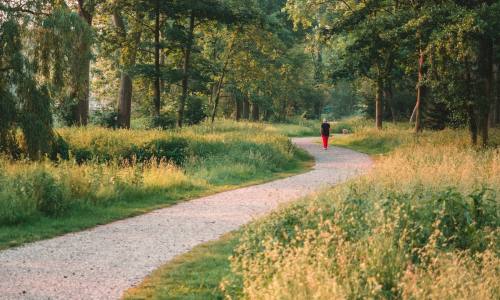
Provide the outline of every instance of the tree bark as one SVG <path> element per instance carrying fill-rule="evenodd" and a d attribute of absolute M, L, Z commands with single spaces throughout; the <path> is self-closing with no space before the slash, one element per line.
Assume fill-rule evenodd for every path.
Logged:
<path fill-rule="evenodd" d="M 497 123 L 498 119 L 499 110 L 498 104 L 499 106 L 499 89 L 498 85 L 499 83 L 498 64 L 494 64 L 493 69 L 493 84 L 494 82 L 492 89 L 493 96 L 492 97 L 492 102 L 490 108 L 491 114 L 490 112 L 489 124 L 490 128 L 494 127 Z"/>
<path fill-rule="evenodd" d="M 235 102 L 235 120 L 238 121 L 241 119 L 242 105 L 242 101 L 239 100 L 238 97 L 234 97 L 233 95 Z"/>
<path fill-rule="evenodd" d="M 249 97 L 245 95 L 243 99 L 242 116 L 243 119 L 248 120 L 249 118 L 249 114 L 250 104 L 248 98 Z"/>
<path fill-rule="evenodd" d="M 382 130 L 382 120 L 383 116 L 382 107 L 382 88 L 383 90 L 382 83 L 382 82 L 379 78 L 377 81 L 376 93 L 375 104 L 375 116 L 376 128 L 380 130 L 381 128 Z"/>
<path fill-rule="evenodd" d="M 118 114 L 117 125 L 121 128 L 130 128 L 131 108 L 133 88 L 133 83 L 131 75 L 127 72 L 127 68 L 135 65 L 137 50 L 137 46 L 140 41 L 141 35 L 141 31 L 135 31 L 133 34 L 133 44 L 130 49 L 121 49 L 121 61 L 122 65 L 120 87 L 118 101 Z M 127 39 L 127 31 L 121 14 L 116 8 L 113 14 L 114 23 L 118 30 L 118 34 L 125 40 Z"/>
<path fill-rule="evenodd" d="M 417 93 L 415 109 L 415 127 L 414 129 L 416 134 L 422 130 L 421 109 L 423 99 L 425 95 L 425 88 L 423 82 L 424 71 L 423 68 L 424 68 L 425 56 L 424 52 L 421 49 L 420 51 L 418 63 L 418 74 Z"/>
<path fill-rule="evenodd" d="M 252 121 L 256 121 L 256 122 L 260 120 L 260 114 L 259 105 L 256 103 L 252 103 Z"/>
<path fill-rule="evenodd" d="M 225 69 L 224 69 L 220 79 L 219 80 L 217 84 L 216 93 L 214 101 L 214 105 L 213 110 L 211 117 L 211 123 L 214 123 L 215 117 L 216 115 L 219 102 L 221 90 L 225 75 L 226 72 Z"/>
<path fill-rule="evenodd" d="M 192 47 L 194 36 L 193 37 L 195 23 L 195 19 L 194 12 L 191 13 L 189 20 L 189 27 L 188 38 L 184 52 L 183 74 L 182 85 L 182 93 L 181 98 L 179 102 L 178 114 L 178 118 L 177 123 L 178 127 L 183 127 L 183 122 L 185 105 L 188 95 L 188 88 L 190 65 L 190 59 Z"/>
<path fill-rule="evenodd" d="M 467 57 L 465 60 L 465 70 L 466 68 L 465 77 L 465 82 L 467 87 L 466 90 L 466 98 L 470 104 L 467 104 L 468 123 L 471 140 L 472 145 L 477 145 L 478 129 L 478 123 L 475 110 L 474 109 L 473 102 L 471 98 L 472 85 L 471 78 L 471 72 L 469 63 Z"/>
<path fill-rule="evenodd" d="M 232 39 L 229 46 L 228 51 L 224 65 L 222 71 L 221 77 L 220 77 L 216 86 L 216 93 L 214 101 L 214 106 L 211 118 L 211 122 L 214 123 L 215 118 L 219 102 L 221 90 L 227 70 L 230 60 L 232 53 L 234 42 L 239 31 L 238 29 L 233 35 Z"/>
<path fill-rule="evenodd" d="M 80 87 L 73 87 L 74 91 L 72 95 L 76 96 L 77 103 L 73 109 L 73 125 L 84 126 L 88 124 L 89 108 L 90 84 L 90 68 L 91 58 L 87 53 L 91 46 L 81 41 L 80 41 L 76 47 L 83 59 L 82 62 L 81 76 L 83 77 L 82 86 Z M 85 6 L 84 0 L 77 0 L 78 7 L 77 8 L 79 16 L 91 27 L 93 19 L 93 12 L 89 8 Z"/>
<path fill-rule="evenodd" d="M 154 91 L 154 115 L 159 117 L 161 108 L 161 96 L 160 73 L 160 0 L 155 0 L 155 27 L 154 38 L 155 42 L 154 59 L 155 70 Z"/>
<path fill-rule="evenodd" d="M 491 105 L 494 101 L 493 100 L 493 42 L 491 38 L 484 37 L 481 42 L 480 47 L 479 72 L 483 82 L 483 98 L 480 104 L 479 108 L 480 118 L 479 123 L 482 142 L 483 147 L 487 146 L 489 138 L 489 118 Z"/>
<path fill-rule="evenodd" d="M 387 83 L 385 88 L 384 91 L 383 95 L 386 100 L 388 105 L 391 112 L 391 116 L 393 124 L 394 123 L 396 123 L 397 117 L 396 118 L 396 113 L 393 101 L 393 96 L 392 85 L 389 83 Z"/>
<path fill-rule="evenodd" d="M 409 123 L 411 124 L 413 121 L 414 123 L 416 112 L 417 107 L 415 106 L 410 117 Z"/>
<path fill-rule="evenodd" d="M 268 122 L 271 116 L 271 111 L 268 109 L 266 109 L 264 113 L 263 120 L 267 122 L 267 120 Z"/>
<path fill-rule="evenodd" d="M 495 86 L 497 87 L 495 89 L 496 93 L 496 117 L 495 122 L 496 124 L 500 124 L 500 63 L 497 63 L 496 66 L 496 78 L 495 82 L 496 82 Z"/>

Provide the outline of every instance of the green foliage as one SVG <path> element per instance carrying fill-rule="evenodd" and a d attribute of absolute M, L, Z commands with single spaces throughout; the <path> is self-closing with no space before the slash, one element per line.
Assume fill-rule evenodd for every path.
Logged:
<path fill-rule="evenodd" d="M 117 121 L 118 115 L 117 110 L 108 108 L 104 108 L 96 111 L 92 114 L 91 119 L 91 123 L 94 125 L 107 128 L 117 128 Z"/>
<path fill-rule="evenodd" d="M 186 109 L 185 113 L 186 123 L 190 125 L 194 125 L 198 124 L 204 120 L 207 116 L 206 111 L 207 109 L 203 98 L 199 97 L 193 97 L 193 96 L 188 98 L 188 100 L 186 104 Z"/>
<path fill-rule="evenodd" d="M 55 180 L 46 170 L 37 170 L 26 177 L 24 182 L 27 193 L 36 204 L 37 210 L 50 217 L 54 217 L 61 216 L 67 208 L 67 195 L 63 185 Z"/>
<path fill-rule="evenodd" d="M 58 135 L 56 135 L 51 146 L 50 159 L 54 161 L 61 160 L 68 160 L 69 158 L 70 148 L 68 143 L 64 140 L 62 136 Z"/>
<path fill-rule="evenodd" d="M 158 128 L 163 129 L 167 129 L 174 128 L 176 124 L 176 118 L 174 114 L 170 113 L 164 113 L 157 116 L 152 117 L 147 127 L 153 129 Z"/>
<path fill-rule="evenodd" d="M 308 156 L 296 150 L 286 137 L 281 135 L 277 130 L 267 125 L 244 124 L 226 121 L 214 126 L 203 124 L 178 131 L 146 130 L 114 130 L 95 127 L 85 128 L 65 128 L 57 130 L 59 134 L 54 143 L 51 158 L 63 158 L 55 162 L 48 160 L 33 162 L 29 160 L 15 161 L 0 158 L 0 224 L 5 225 L 0 227 L 0 247 L 71 231 L 78 230 L 120 218 L 141 213 L 188 198 L 273 178 L 283 172 L 293 172 L 304 169 L 302 163 L 309 160 Z M 68 149 L 70 153 L 69 161 L 64 159 Z"/>
<path fill-rule="evenodd" d="M 172 162 L 177 165 L 181 165 L 186 161 L 188 154 L 188 147 L 189 145 L 187 140 L 180 137 L 167 140 L 165 139 L 158 139 L 152 141 L 143 148 L 145 149 L 139 149 L 137 153 L 133 153 L 132 159 L 136 158 L 140 161 L 144 161 L 151 160 L 153 157 L 159 161 L 164 160 Z"/>
<path fill-rule="evenodd" d="M 68 194 L 65 186 L 56 180 L 45 170 L 41 168 L 29 173 L 19 174 L 15 181 L 8 177 L 1 177 L 2 187 L 0 190 L 0 205 L 2 208 L 2 214 L 0 214 L 0 224 L 4 225 L 19 224 L 28 221 L 39 213 L 49 217 L 54 217 L 61 216 L 68 208 L 69 203 L 67 198 Z"/>
<path fill-rule="evenodd" d="M 26 193 L 25 181 L 19 180 L 12 180 L 1 171 L 0 176 L 0 224 L 4 225 L 13 224 L 17 224 L 28 221 L 37 211 L 36 202 L 31 199 L 31 195 Z"/>
<path fill-rule="evenodd" d="M 87 23 L 76 13 L 63 6 L 55 9 L 46 18 L 42 20 L 40 27 L 36 28 L 36 37 L 35 58 L 39 74 L 41 74 L 50 88 L 50 92 L 57 105 L 60 118 L 67 124 L 73 124 L 78 121 L 74 119 L 77 108 L 78 102 L 85 98 L 85 88 L 89 70 L 83 62 L 91 58 L 91 47 L 93 40 L 93 32 Z"/>
<path fill-rule="evenodd" d="M 49 148 L 52 138 L 52 122 L 51 101 L 46 86 L 37 84 L 33 72 L 34 65 L 23 54 L 22 38 L 20 25 L 11 19 L 0 23 L 0 93 L 1 97 L 0 128 L 0 150 L 5 151 L 14 157 L 18 156 L 17 151 L 19 143 L 15 142 L 15 135 L 18 127 L 22 128 L 26 153 L 31 158 L 38 159 L 44 154 L 49 152 Z"/>
<path fill-rule="evenodd" d="M 35 159 L 39 159 L 42 155 L 50 152 L 50 145 L 53 138 L 52 123 L 51 101 L 45 88 L 37 89 L 33 82 L 28 81 L 26 84 L 22 84 L 21 87 L 26 94 L 24 99 L 23 110 L 20 119 L 20 126 L 22 130 L 27 149 L 28 156 Z"/>

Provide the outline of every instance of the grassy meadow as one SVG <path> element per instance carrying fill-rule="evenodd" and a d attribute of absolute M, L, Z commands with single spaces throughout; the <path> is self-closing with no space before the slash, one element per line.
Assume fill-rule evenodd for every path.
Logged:
<path fill-rule="evenodd" d="M 268 180 L 307 169 L 311 161 L 308 155 L 294 147 L 287 136 L 282 134 L 283 129 L 269 125 L 220 121 L 214 126 L 205 124 L 180 130 L 165 131 L 157 130 L 114 130 L 97 127 L 79 128 L 63 128 L 56 130 L 60 136 L 53 160 L 47 159 L 40 162 L 25 160 L 12 161 L 6 158 L 0 158 L 0 249 L 81 229 L 139 214 L 175 203 L 182 200 Z"/>
<path fill-rule="evenodd" d="M 404 125 L 389 125 L 382 132 L 372 129 L 359 120 L 351 120 L 355 134 L 333 138 L 336 144 L 378 155 L 374 167 L 368 174 L 286 207 L 218 242 L 205 245 L 206 252 L 190 252 L 156 272 L 139 287 L 128 292 L 125 299 L 194 299 L 203 294 L 203 298 L 222 299 L 358 299 L 365 298 L 390 299 L 500 299 L 500 150 L 500 130 L 492 129 L 492 146 L 487 149 L 477 149 L 469 146 L 466 130 L 425 131 L 417 137 Z M 213 263 L 209 270 L 202 266 L 211 258 Z M 197 276 L 184 270 L 197 270 Z M 205 284 L 208 277 L 210 284 Z"/>

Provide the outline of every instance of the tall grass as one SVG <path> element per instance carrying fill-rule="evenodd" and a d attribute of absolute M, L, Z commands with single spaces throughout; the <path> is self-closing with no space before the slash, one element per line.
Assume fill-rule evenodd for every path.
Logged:
<path fill-rule="evenodd" d="M 65 220 L 69 223 L 82 209 L 87 212 L 112 206 L 118 203 L 120 207 L 135 206 L 145 198 L 153 196 L 159 198 L 150 209 L 158 206 L 165 197 L 165 203 L 172 203 L 172 197 L 183 197 L 205 191 L 213 191 L 254 181 L 268 179 L 281 172 L 299 169 L 301 162 L 309 159 L 306 155 L 296 149 L 286 136 L 277 131 L 269 131 L 267 125 L 223 121 L 214 126 L 205 124 L 180 130 L 165 131 L 155 130 L 113 130 L 96 127 L 58 129 L 58 134 L 66 141 L 69 152 L 69 160 L 60 159 L 54 162 L 48 159 L 38 162 L 26 160 L 14 161 L 0 157 L 0 243 L 18 238 L 12 232 L 43 219 Z M 115 214 L 127 214 L 123 209 Z M 146 203 L 143 209 L 149 209 Z"/>
<path fill-rule="evenodd" d="M 222 282 L 222 288 L 228 290 L 228 297 L 252 299 L 357 299 L 364 298 L 441 299 L 500 299 L 500 170 L 500 153 L 498 148 L 479 150 L 468 146 L 466 131 L 426 132 L 417 138 L 406 129 L 393 127 L 380 132 L 360 127 L 355 134 L 346 138 L 349 144 L 367 142 L 380 143 L 384 151 L 396 148 L 390 154 L 379 159 L 369 174 L 286 208 L 246 228 L 231 260 L 234 273 L 243 278 L 242 290 L 235 288 L 230 276 Z"/>

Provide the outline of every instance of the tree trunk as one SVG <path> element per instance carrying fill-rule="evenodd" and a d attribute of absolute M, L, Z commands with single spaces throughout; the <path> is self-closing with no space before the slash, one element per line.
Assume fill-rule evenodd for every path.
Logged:
<path fill-rule="evenodd" d="M 382 130 L 382 120 L 383 116 L 382 107 L 382 83 L 380 79 L 378 80 L 377 81 L 376 93 L 375 104 L 375 114 L 376 128 L 380 130 L 381 128 Z"/>
<path fill-rule="evenodd" d="M 267 122 L 267 120 L 268 122 L 271 116 L 271 111 L 268 109 L 266 109 L 264 113 L 263 120 Z"/>
<path fill-rule="evenodd" d="M 497 123 L 499 117 L 498 114 L 500 113 L 498 109 L 499 109 L 498 104 L 499 106 L 499 91 L 498 82 L 499 84 L 498 64 L 494 64 L 493 69 L 493 75 L 492 100 L 490 108 L 491 114 L 490 112 L 489 124 L 490 128 L 495 126 Z"/>
<path fill-rule="evenodd" d="M 131 110 L 131 103 L 133 86 L 132 82 L 132 78 L 127 73 L 122 71 L 120 85 L 119 96 L 117 125 L 121 128 L 130 128 Z"/>
<path fill-rule="evenodd" d="M 496 66 L 497 66 L 496 71 L 497 69 L 496 76 L 496 85 L 495 83 L 496 89 L 495 87 L 496 95 L 496 110 L 495 108 L 496 114 L 495 124 L 500 124 L 500 63 L 497 63 Z"/>
<path fill-rule="evenodd" d="M 416 112 L 417 107 L 415 106 L 410 117 L 409 123 L 411 124 L 413 121 L 414 123 Z"/>
<path fill-rule="evenodd" d="M 252 120 L 257 122 L 258 121 L 260 120 L 260 114 L 259 105 L 256 103 L 252 103 Z"/>
<path fill-rule="evenodd" d="M 247 96 L 245 95 L 243 99 L 243 104 L 242 111 L 243 109 L 242 117 L 243 119 L 248 120 L 249 118 L 249 114 L 250 104 Z"/>
<path fill-rule="evenodd" d="M 238 97 L 234 97 L 233 95 L 235 102 L 235 120 L 238 121 L 241 119 L 242 103 L 243 102 L 239 100 Z"/>
<path fill-rule="evenodd" d="M 422 129 L 421 119 L 421 108 L 423 99 L 425 95 L 425 88 L 423 84 L 423 79 L 424 73 L 423 68 L 425 60 L 425 56 L 424 51 L 420 50 L 418 65 L 418 76 L 417 91 L 417 95 L 415 109 L 415 133 L 419 133 Z"/>
<path fill-rule="evenodd" d="M 211 123 L 214 123 L 215 118 L 217 111 L 218 106 L 220 98 L 220 95 L 224 78 L 225 74 L 225 69 L 217 85 L 216 96 L 215 94 L 214 105 L 213 110 L 211 118 Z"/>
<path fill-rule="evenodd" d="M 136 30 L 133 34 L 133 45 L 128 49 L 126 48 L 121 50 L 121 63 L 122 65 L 120 87 L 118 101 L 118 114 L 117 125 L 121 128 L 130 128 L 131 108 L 133 85 L 132 77 L 128 74 L 127 69 L 135 64 L 137 51 L 137 46 L 140 41 L 141 36 L 141 32 Z M 116 9 L 113 14 L 113 20 L 120 36 L 125 40 L 127 39 L 127 31 L 122 17 L 118 9 Z"/>
<path fill-rule="evenodd" d="M 281 110 L 280 108 L 280 113 L 279 117 L 281 121 L 285 121 L 287 117 L 286 113 L 288 100 L 289 99 L 285 98 L 282 101 Z"/>
<path fill-rule="evenodd" d="M 467 108 L 468 117 L 469 129 L 471 140 L 472 145 L 477 145 L 478 129 L 476 114 L 472 105 L 469 104 Z"/>
<path fill-rule="evenodd" d="M 178 114 L 178 118 L 177 123 L 178 127 L 182 127 L 183 123 L 185 105 L 188 95 L 188 88 L 190 65 L 190 59 L 193 41 L 194 37 L 193 35 L 194 31 L 195 19 L 194 12 L 191 12 L 189 20 L 189 27 L 188 38 L 184 52 L 183 74 L 182 85 L 182 93 L 181 98 L 179 102 Z"/>
<path fill-rule="evenodd" d="M 154 87 L 154 115 L 159 117 L 161 108 L 161 96 L 160 73 L 160 0 L 155 0 L 155 27 L 154 38 L 155 42 L 154 59 L 155 72 Z"/>
<path fill-rule="evenodd" d="M 466 90 L 466 98 L 469 103 L 467 106 L 468 121 L 469 125 L 469 129 L 471 140 L 472 145 L 477 145 L 478 129 L 478 123 L 472 100 L 471 93 L 472 89 L 471 74 L 470 66 L 467 57 L 465 60 L 465 82 L 467 87 Z"/>
<path fill-rule="evenodd" d="M 89 107 L 90 85 L 90 67 L 91 59 L 89 55 L 87 55 L 91 46 L 81 41 L 80 41 L 76 47 L 82 58 L 82 63 L 81 76 L 84 78 L 81 87 L 74 87 L 75 91 L 73 94 L 77 97 L 77 103 L 73 109 L 73 125 L 84 126 L 88 124 Z M 91 27 L 93 18 L 93 12 L 86 9 L 84 5 L 84 0 L 78 0 L 78 6 L 77 8 L 79 16 Z"/>
<path fill-rule="evenodd" d="M 225 60 L 224 63 L 221 75 L 216 86 L 216 95 L 214 101 L 214 106 L 211 119 L 212 124 L 214 122 L 220 97 L 221 90 L 227 70 L 230 60 L 232 53 L 234 42 L 239 31 L 240 30 L 238 30 L 234 32 L 234 33 L 228 49 L 228 52 Z"/>
<path fill-rule="evenodd" d="M 396 118 L 396 113 L 393 101 L 393 95 L 392 86 L 390 83 L 385 87 L 383 95 L 386 100 L 390 110 L 391 114 L 392 122 L 395 123 L 396 123 L 397 117 Z"/>
<path fill-rule="evenodd" d="M 480 118 L 479 123 L 482 142 L 483 147 L 487 146 L 489 138 L 489 117 L 491 105 L 494 102 L 493 99 L 493 43 L 492 39 L 484 37 L 481 42 L 480 49 L 480 53 L 479 66 L 478 70 L 483 82 L 483 98 L 480 104 L 479 108 Z"/>

